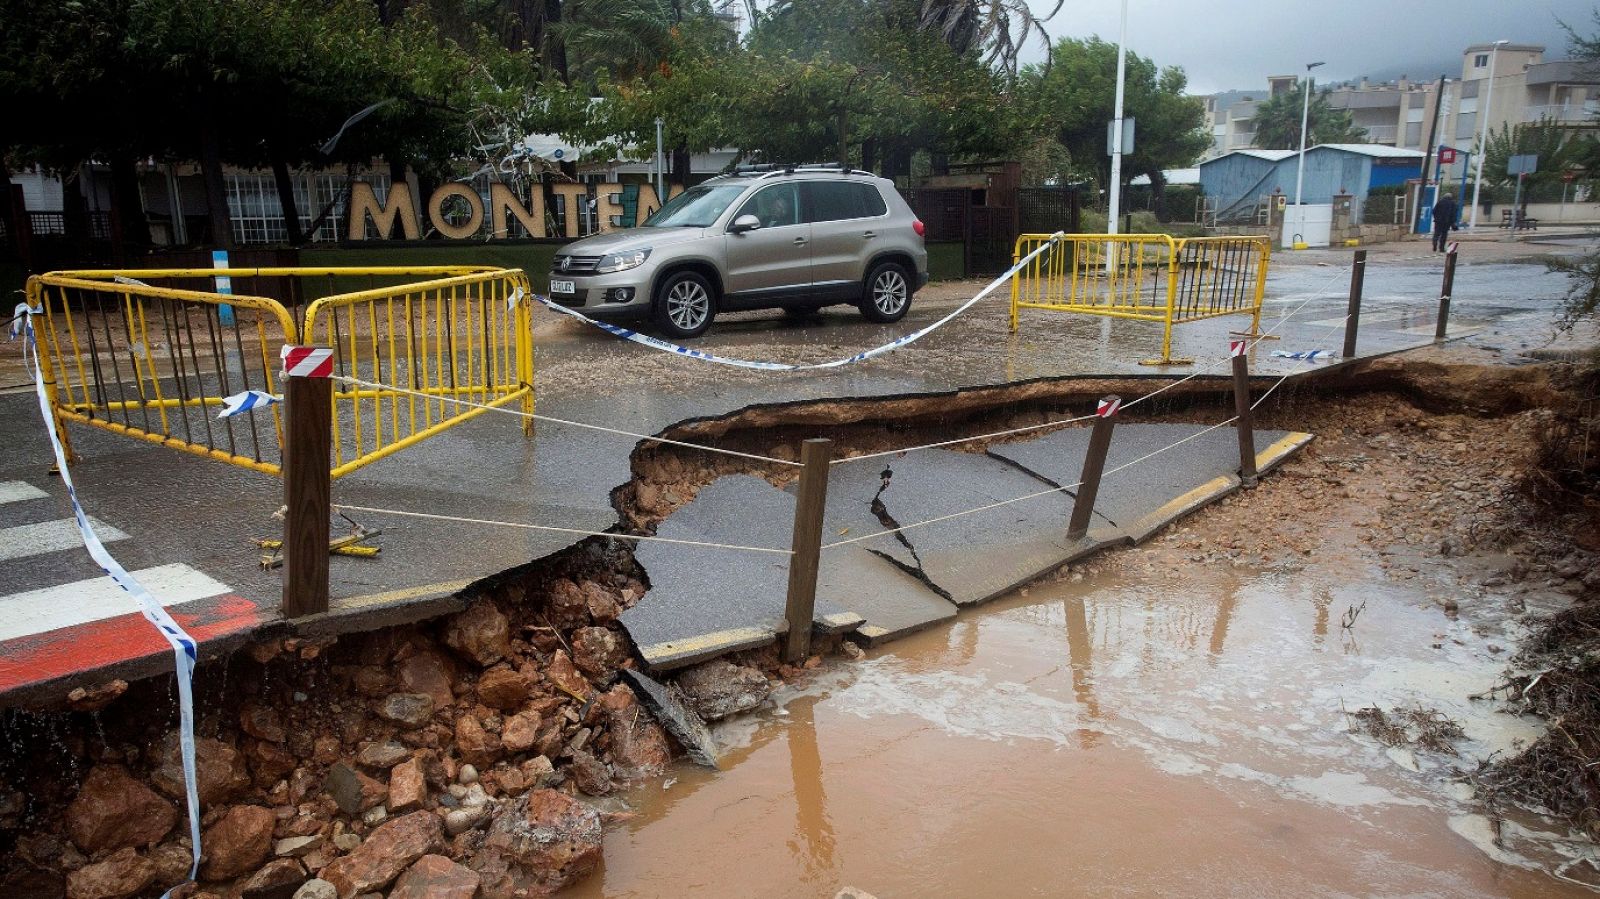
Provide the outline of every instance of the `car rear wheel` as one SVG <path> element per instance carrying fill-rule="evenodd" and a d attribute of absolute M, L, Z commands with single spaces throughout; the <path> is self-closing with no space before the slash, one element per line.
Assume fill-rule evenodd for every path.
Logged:
<path fill-rule="evenodd" d="M 865 290 L 860 305 L 862 315 L 870 321 L 881 323 L 897 322 L 905 316 L 911 303 L 912 289 L 908 273 L 902 264 L 894 262 L 883 262 L 874 267 L 865 279 Z"/>
<path fill-rule="evenodd" d="M 664 279 L 657 289 L 652 308 L 652 316 L 655 324 L 661 331 L 674 338 L 686 339 L 700 336 L 708 330 L 716 311 L 714 288 L 704 276 L 691 271 L 674 273 Z"/>

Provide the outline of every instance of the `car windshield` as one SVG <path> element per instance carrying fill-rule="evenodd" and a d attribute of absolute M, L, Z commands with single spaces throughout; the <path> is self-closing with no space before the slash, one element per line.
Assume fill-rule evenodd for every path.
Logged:
<path fill-rule="evenodd" d="M 723 213 L 746 189 L 745 185 L 724 184 L 695 186 L 671 199 L 645 221 L 644 225 L 650 227 L 711 227 Z"/>

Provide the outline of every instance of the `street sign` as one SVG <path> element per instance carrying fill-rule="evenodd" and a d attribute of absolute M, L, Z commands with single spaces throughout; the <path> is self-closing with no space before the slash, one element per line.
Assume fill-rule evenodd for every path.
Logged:
<path fill-rule="evenodd" d="M 1510 157 L 1507 163 L 1507 175 L 1513 175 L 1534 174 L 1537 170 L 1538 155 L 1534 154 L 1525 155 L 1515 155 Z"/>
<path fill-rule="evenodd" d="M 1571 170 L 1567 170 L 1561 175 L 1563 182 L 1571 183 L 1576 179 L 1577 175 L 1575 171 Z"/>
<path fill-rule="evenodd" d="M 1438 161 L 1440 165 L 1450 165 L 1455 163 L 1457 151 L 1454 148 L 1441 146 L 1438 152 Z"/>
<path fill-rule="evenodd" d="M 1123 155 L 1131 155 L 1134 151 L 1135 118 L 1125 117 L 1122 121 L 1123 125 L 1121 146 L 1120 151 Z M 1116 152 L 1115 139 L 1115 119 L 1107 123 L 1106 153 L 1109 157 Z"/>

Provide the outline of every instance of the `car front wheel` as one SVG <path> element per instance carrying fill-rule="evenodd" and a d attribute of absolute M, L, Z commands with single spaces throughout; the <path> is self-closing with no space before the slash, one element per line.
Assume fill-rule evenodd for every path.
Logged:
<path fill-rule="evenodd" d="M 653 322 L 664 333 L 679 340 L 701 336 L 708 330 L 715 314 L 714 288 L 706 278 L 692 271 L 675 273 L 667 277 L 658 287 L 652 309 Z"/>
<path fill-rule="evenodd" d="M 908 272 L 900 263 L 884 262 L 874 267 L 868 275 L 864 285 L 865 292 L 860 305 L 862 315 L 870 321 L 881 323 L 895 323 L 905 316 L 911 303 L 912 289 Z"/>

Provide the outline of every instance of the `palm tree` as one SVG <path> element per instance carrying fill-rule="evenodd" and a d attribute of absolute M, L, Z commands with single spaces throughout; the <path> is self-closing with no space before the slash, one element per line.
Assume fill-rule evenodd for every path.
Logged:
<path fill-rule="evenodd" d="M 982 52 L 986 63 L 1012 75 L 1018 71 L 1018 54 L 1030 37 L 1037 36 L 1049 52 L 1050 38 L 1043 26 L 1061 10 L 1065 0 L 1057 0 L 1046 15 L 1036 15 L 1027 0 L 921 0 L 919 26 L 924 29 L 937 31 L 945 42 L 958 53 Z"/>
<path fill-rule="evenodd" d="M 1252 123 L 1255 135 L 1254 146 L 1261 149 L 1295 149 L 1299 146 L 1305 87 L 1303 81 L 1294 89 L 1274 96 L 1258 104 Z M 1331 108 L 1325 89 L 1311 99 L 1306 145 L 1364 142 L 1366 131 L 1354 125 L 1349 111 Z"/>

